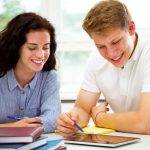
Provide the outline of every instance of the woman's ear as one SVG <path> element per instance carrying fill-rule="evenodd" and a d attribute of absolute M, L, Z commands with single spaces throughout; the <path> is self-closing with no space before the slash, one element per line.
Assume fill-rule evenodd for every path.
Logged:
<path fill-rule="evenodd" d="M 135 33 L 135 23 L 133 21 L 129 21 L 128 26 L 128 30 L 130 35 L 136 34 Z"/>

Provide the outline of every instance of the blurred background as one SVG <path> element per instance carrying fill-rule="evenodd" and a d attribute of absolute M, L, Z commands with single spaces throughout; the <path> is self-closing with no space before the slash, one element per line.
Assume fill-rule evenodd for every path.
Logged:
<path fill-rule="evenodd" d="M 18 14 L 22 12 L 35 12 L 41 15 L 49 20 L 53 24 L 56 29 L 56 38 L 58 46 L 57 48 L 58 70 L 61 83 L 61 87 L 60 91 L 62 100 L 75 100 L 81 84 L 84 72 L 84 70 L 88 57 L 92 51 L 96 50 L 92 41 L 88 36 L 82 29 L 82 23 L 83 19 L 90 8 L 95 4 L 101 0 L 74 0 L 76 1 L 68 0 L 0 0 L 0 30 L 4 30 L 3 29 L 9 20 Z M 147 0 L 137 0 L 139 1 L 131 0 L 122 0 L 128 7 L 130 11 L 134 21 L 135 21 L 137 30 L 139 34 L 147 38 L 150 37 L 150 23 L 148 13 L 147 13 L 149 9 L 149 5 Z"/>

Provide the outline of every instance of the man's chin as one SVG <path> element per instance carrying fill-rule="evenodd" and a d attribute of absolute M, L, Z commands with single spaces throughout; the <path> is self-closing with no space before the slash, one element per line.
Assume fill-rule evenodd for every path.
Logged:
<path fill-rule="evenodd" d="M 119 68 L 123 68 L 124 66 L 124 64 L 122 63 L 117 62 L 119 63 L 110 62 L 116 67 Z"/>

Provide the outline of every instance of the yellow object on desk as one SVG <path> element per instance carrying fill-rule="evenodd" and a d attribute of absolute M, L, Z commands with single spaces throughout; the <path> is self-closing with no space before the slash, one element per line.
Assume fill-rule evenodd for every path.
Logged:
<path fill-rule="evenodd" d="M 102 128 L 97 127 L 93 126 L 88 126 L 84 128 L 83 129 L 84 133 L 87 134 L 108 134 L 116 131 L 112 129 Z"/>

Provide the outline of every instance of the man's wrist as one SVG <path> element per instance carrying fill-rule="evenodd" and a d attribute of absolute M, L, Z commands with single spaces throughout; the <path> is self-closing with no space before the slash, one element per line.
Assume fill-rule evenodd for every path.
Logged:
<path fill-rule="evenodd" d="M 99 114 L 104 113 L 103 111 L 99 111 L 99 113 L 98 111 L 94 118 L 94 121 L 96 127 L 97 125 L 97 119 Z"/>

